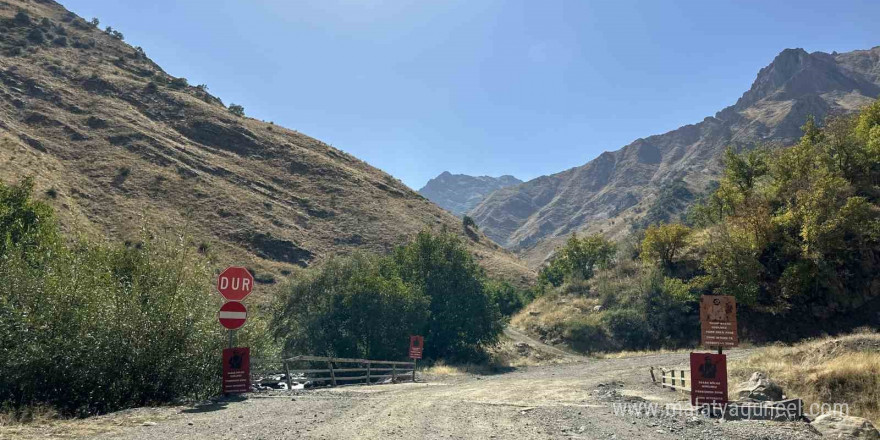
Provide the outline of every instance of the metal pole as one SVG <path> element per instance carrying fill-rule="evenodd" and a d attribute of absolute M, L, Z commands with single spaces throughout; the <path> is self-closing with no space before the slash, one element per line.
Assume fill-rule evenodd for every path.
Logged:
<path fill-rule="evenodd" d="M 229 344 L 228 348 L 234 348 L 235 336 L 235 330 L 229 330 L 228 333 L 229 340 Z"/>
<path fill-rule="evenodd" d="M 416 381 L 416 375 L 417 359 L 413 359 L 413 363 L 412 382 L 415 383 Z"/>

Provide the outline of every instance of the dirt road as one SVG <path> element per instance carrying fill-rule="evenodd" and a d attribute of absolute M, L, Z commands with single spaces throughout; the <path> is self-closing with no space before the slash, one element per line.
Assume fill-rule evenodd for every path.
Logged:
<path fill-rule="evenodd" d="M 166 439 L 449 439 L 539 439 L 571 438 L 586 439 L 798 439 L 819 438 L 804 422 L 724 422 L 684 413 L 665 414 L 620 413 L 623 404 L 685 404 L 685 395 L 659 388 L 651 383 L 647 367 L 683 365 L 687 359 L 685 352 L 615 359 L 580 358 L 567 364 L 523 368 L 497 375 L 421 376 L 419 383 L 367 386 L 351 386 L 332 389 L 284 392 L 256 395 L 237 401 L 223 401 L 192 407 L 138 409 L 82 421 L 100 429 L 88 430 L 69 428 L 62 436 L 82 431 L 89 438 L 141 440 Z M 745 356 L 748 350 L 736 350 L 729 353 L 731 358 Z"/>

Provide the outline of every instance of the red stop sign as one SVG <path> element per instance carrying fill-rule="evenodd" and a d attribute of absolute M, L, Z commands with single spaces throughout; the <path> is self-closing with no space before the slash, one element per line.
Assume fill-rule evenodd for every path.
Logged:
<path fill-rule="evenodd" d="M 230 330 L 235 330 L 243 326 L 247 318 L 247 310 L 243 303 L 231 301 L 221 306 L 218 316 L 220 322 L 222 326 Z"/>
<path fill-rule="evenodd" d="M 231 266 L 224 270 L 218 277 L 217 289 L 222 296 L 230 301 L 241 301 L 252 292 L 254 282 L 254 278 L 248 270 L 242 267 Z"/>

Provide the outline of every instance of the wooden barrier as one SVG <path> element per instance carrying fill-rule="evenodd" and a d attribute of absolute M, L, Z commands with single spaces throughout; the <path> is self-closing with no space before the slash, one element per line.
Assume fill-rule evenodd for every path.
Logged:
<path fill-rule="evenodd" d="M 690 369 L 673 369 L 657 368 L 659 371 L 659 383 L 662 387 L 682 391 L 691 392 L 690 383 Z M 649 367 L 653 383 L 658 383 L 658 381 L 655 375 L 655 367 Z"/>
<path fill-rule="evenodd" d="M 288 387 L 292 389 L 292 375 L 302 375 L 306 381 L 317 382 L 323 382 L 330 381 L 330 386 L 336 386 L 342 383 L 349 383 L 363 381 L 366 385 L 372 384 L 376 380 L 381 380 L 391 378 L 392 382 L 396 383 L 400 374 L 412 373 L 415 379 L 415 362 L 389 361 L 311 356 L 296 356 L 282 360 L 286 374 Z M 298 363 L 317 363 L 327 362 L 327 369 L 315 368 L 294 369 L 290 367 Z M 311 378 L 310 375 L 319 375 Z M 337 364 L 343 364 L 342 368 Z"/>

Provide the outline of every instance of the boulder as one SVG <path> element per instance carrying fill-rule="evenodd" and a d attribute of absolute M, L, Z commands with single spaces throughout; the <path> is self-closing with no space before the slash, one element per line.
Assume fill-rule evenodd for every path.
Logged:
<path fill-rule="evenodd" d="M 739 399 L 749 401 L 779 401 L 784 398 L 783 391 L 779 385 L 769 379 L 765 373 L 759 372 L 755 372 L 747 382 L 740 383 L 736 388 L 735 392 Z"/>
<path fill-rule="evenodd" d="M 817 417 L 811 424 L 812 427 L 822 434 L 823 437 L 838 439 L 880 440 L 880 434 L 870 421 L 861 417 L 848 416 L 839 412 L 831 412 Z"/>

